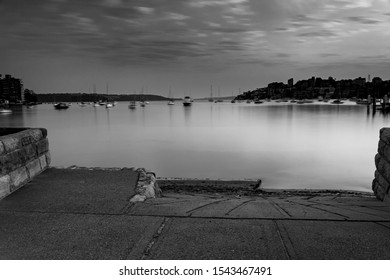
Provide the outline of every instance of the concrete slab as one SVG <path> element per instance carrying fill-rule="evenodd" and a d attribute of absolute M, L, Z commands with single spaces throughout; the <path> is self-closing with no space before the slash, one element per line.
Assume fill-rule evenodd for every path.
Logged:
<path fill-rule="evenodd" d="M 390 259 L 390 229 L 372 222 L 331 221 L 280 221 L 276 223 L 284 230 L 281 230 L 283 240 L 288 244 L 286 247 L 293 251 L 297 259 L 316 260 L 330 259 L 334 260 L 351 259 Z"/>
<path fill-rule="evenodd" d="M 153 217 L 133 217 L 121 215 L 87 215 L 42 213 L 0 212 L 0 259 L 16 260 L 23 259 L 76 259 L 125 259 L 132 255 L 132 250 L 136 248 L 140 241 L 145 238 L 151 239 L 161 223 L 163 218 Z"/>
<path fill-rule="evenodd" d="M 208 205 L 219 203 L 227 199 L 219 196 L 215 197 L 203 196 L 197 196 L 191 197 L 184 195 L 177 199 L 163 198 L 149 200 L 144 203 L 134 205 L 128 213 L 132 215 L 146 215 L 169 216 L 176 216 L 183 217 L 192 215 L 192 212 Z"/>
<path fill-rule="evenodd" d="M 290 218 L 295 219 L 307 219 L 330 220 L 343 220 L 346 218 L 340 215 L 319 209 L 314 208 L 310 207 L 311 203 L 302 204 L 296 201 L 292 201 L 291 199 L 286 199 L 275 197 L 270 197 L 268 201 L 271 201 L 284 212 L 287 213 Z"/>
<path fill-rule="evenodd" d="M 235 209 L 228 214 L 228 217 L 241 218 L 260 218 L 271 219 L 288 218 L 289 216 L 284 212 L 278 208 L 272 203 L 270 201 L 260 197 L 256 197 L 258 198 L 254 198 L 247 203 L 242 205 L 241 207 Z"/>
<path fill-rule="evenodd" d="M 146 259 L 165 259 L 163 260 L 182 259 L 188 260 L 195 259 L 203 260 L 220 259 L 286 259 L 287 257 L 285 249 L 278 234 L 275 223 L 271 221 L 225 219 L 171 218 L 154 245 Z"/>
<path fill-rule="evenodd" d="M 117 170 L 113 171 L 107 170 L 71 169 L 63 169 L 49 168 L 24 187 L 2 200 L 0 204 L 0 210 L 34 211 L 55 212 L 92 213 L 105 213 L 116 214 L 121 213 L 124 208 L 127 207 L 129 199 L 134 195 L 134 191 L 139 173 L 129 169 Z"/>

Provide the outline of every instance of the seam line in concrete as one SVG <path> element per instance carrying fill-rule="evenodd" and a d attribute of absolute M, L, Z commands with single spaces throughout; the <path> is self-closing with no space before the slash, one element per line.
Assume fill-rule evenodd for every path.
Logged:
<path fill-rule="evenodd" d="M 355 220 L 350 219 L 346 220 L 330 219 L 306 218 L 296 218 L 292 217 L 288 218 L 278 218 L 272 217 L 268 218 L 250 217 L 229 217 L 223 216 L 217 217 L 213 216 L 207 217 L 202 217 L 183 215 L 179 215 L 155 214 L 151 215 L 145 214 L 139 214 L 117 213 L 97 213 L 75 212 L 60 212 L 38 211 L 30 211 L 0 210 L 0 213 L 22 213 L 45 214 L 50 214 L 73 215 L 85 215 L 108 216 L 121 216 L 144 217 L 156 217 L 179 218 L 204 219 L 242 220 L 258 220 L 275 221 L 273 220 L 282 221 L 306 221 L 329 222 L 368 222 L 381 223 L 390 222 L 390 218 L 386 220 L 387 219 L 378 220 L 374 219 L 370 220 L 363 220 L 365 219 Z"/>
<path fill-rule="evenodd" d="M 228 215 L 232 212 L 245 205 L 250 202 L 256 201 L 255 199 L 251 199 L 249 200 L 248 200 L 242 203 L 237 206 L 234 207 L 228 211 L 225 215 Z"/>
<path fill-rule="evenodd" d="M 352 209 L 345 206 L 343 207 L 339 205 L 338 206 L 331 204 L 316 202 L 313 201 L 315 204 L 321 206 L 321 205 L 331 207 L 333 207 L 337 209 L 347 210 L 353 212 L 361 214 L 363 214 L 376 217 L 377 215 L 372 214 L 364 211 L 359 211 L 356 209 Z M 370 209 L 371 210 L 384 212 L 385 213 L 389 213 L 388 211 L 376 210 L 369 207 L 357 205 L 357 207 Z"/>
<path fill-rule="evenodd" d="M 142 216 L 149 217 L 159 217 L 180 218 L 203 219 L 229 220 L 259 220 L 272 221 L 276 220 L 285 221 L 301 221 L 334 222 L 366 222 L 364 223 L 371 222 L 390 222 L 390 219 L 386 220 L 350 220 L 330 219 L 308 218 L 293 218 L 295 217 L 287 218 L 278 218 L 272 217 L 268 218 L 250 217 L 238 217 L 216 216 L 198 216 L 178 215 L 156 214 L 133 214 L 129 216 L 142 217 Z"/>
<path fill-rule="evenodd" d="M 273 222 L 274 222 L 277 232 L 284 249 L 286 256 L 288 260 L 293 259 L 297 259 L 296 254 L 290 239 L 288 234 L 285 230 L 283 226 L 284 225 L 279 226 L 278 222 L 274 220 Z M 282 237 L 285 236 L 285 238 Z"/>
<path fill-rule="evenodd" d="M 390 226 L 388 226 L 384 224 L 381 223 L 383 222 L 373 222 L 376 224 L 386 228 L 386 229 L 390 229 Z"/>
<path fill-rule="evenodd" d="M 217 204 L 221 202 L 227 201 L 231 199 L 224 199 L 220 200 L 209 203 L 203 205 L 192 209 L 185 212 L 190 214 L 189 215 L 190 217 L 193 213 L 195 211 L 208 206 L 210 205 Z"/>
<path fill-rule="evenodd" d="M 149 256 L 153 247 L 158 240 L 161 235 L 163 230 L 168 222 L 169 222 L 170 218 L 166 217 L 165 217 L 160 226 L 157 230 L 148 244 L 145 249 L 141 258 L 143 260 Z"/>
<path fill-rule="evenodd" d="M 288 212 L 275 202 L 270 199 L 266 198 L 263 198 L 267 201 L 279 212 L 283 215 L 290 218 L 293 216 L 288 213 Z"/>
<path fill-rule="evenodd" d="M 293 202 L 289 200 L 286 201 L 290 202 L 306 207 L 315 209 L 328 213 L 342 217 L 346 220 L 349 220 L 349 217 L 346 216 L 335 212 L 333 212 L 329 210 L 319 208 L 312 205 L 306 205 L 301 203 L 295 202 Z M 328 205 L 321 204 L 321 205 L 326 206 Z"/>

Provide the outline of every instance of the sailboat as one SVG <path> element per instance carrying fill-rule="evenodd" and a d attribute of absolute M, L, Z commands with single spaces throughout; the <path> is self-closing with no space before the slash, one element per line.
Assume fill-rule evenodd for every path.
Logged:
<path fill-rule="evenodd" d="M 137 106 L 137 104 L 135 100 L 135 97 L 133 97 L 133 100 L 131 100 L 128 106 L 129 109 L 135 109 Z"/>
<path fill-rule="evenodd" d="M 210 87 L 210 92 L 211 94 L 209 99 L 208 100 L 209 102 L 213 102 L 214 100 L 213 101 L 213 97 L 212 84 Z"/>
<path fill-rule="evenodd" d="M 337 105 L 345 103 L 341 101 L 341 91 L 339 86 L 339 98 L 333 101 L 332 104 L 336 104 Z"/>
<path fill-rule="evenodd" d="M 168 105 L 175 105 L 175 104 L 172 98 L 171 97 L 171 87 L 169 87 L 169 96 L 170 100 L 168 101 Z"/>
<path fill-rule="evenodd" d="M 186 106 L 187 107 L 192 105 L 192 101 L 190 97 L 188 96 L 186 96 L 183 101 L 183 106 Z"/>

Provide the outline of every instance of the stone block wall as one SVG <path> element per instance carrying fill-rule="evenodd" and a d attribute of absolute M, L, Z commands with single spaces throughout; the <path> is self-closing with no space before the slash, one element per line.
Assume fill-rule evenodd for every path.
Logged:
<path fill-rule="evenodd" d="M 376 168 L 375 173 L 375 177 L 372 184 L 372 189 L 374 193 L 378 199 L 383 201 L 390 202 L 390 196 L 389 192 L 390 186 L 390 128 L 382 128 L 380 131 L 380 137 L 378 145 L 378 152 L 375 157 L 375 164 Z"/>
<path fill-rule="evenodd" d="M 50 166 L 50 160 L 49 143 L 47 137 L 47 130 L 42 128 L 0 128 L 0 199 L 1 199 L 20 188 L 44 170 Z"/>

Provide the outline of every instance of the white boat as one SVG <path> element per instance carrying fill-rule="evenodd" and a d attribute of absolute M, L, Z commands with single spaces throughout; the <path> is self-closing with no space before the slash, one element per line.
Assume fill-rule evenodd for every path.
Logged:
<path fill-rule="evenodd" d="M 114 105 L 111 103 L 107 103 L 106 106 L 106 108 L 112 108 Z"/>
<path fill-rule="evenodd" d="M 95 102 L 94 104 L 93 102 L 93 107 L 99 107 L 101 105 L 99 103 Z"/>
<path fill-rule="evenodd" d="M 143 101 L 141 101 L 140 104 L 141 107 L 145 107 L 146 103 Z"/>
<path fill-rule="evenodd" d="M 171 95 L 172 95 L 171 91 L 171 87 L 169 87 L 169 96 L 170 100 L 168 101 L 168 105 L 175 105 L 173 98 L 172 100 L 171 97 L 172 99 Z"/>
<path fill-rule="evenodd" d="M 12 112 L 12 110 L 4 108 L 0 108 L 0 114 L 11 114 Z"/>
<path fill-rule="evenodd" d="M 186 106 L 191 106 L 192 105 L 192 101 L 190 97 L 186 96 L 183 101 L 183 105 Z"/>
<path fill-rule="evenodd" d="M 137 105 L 135 101 L 130 101 L 129 105 L 128 106 L 129 109 L 134 109 L 138 106 Z"/>

